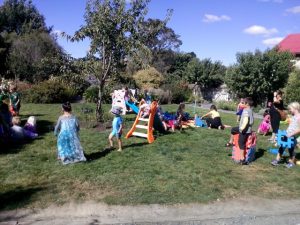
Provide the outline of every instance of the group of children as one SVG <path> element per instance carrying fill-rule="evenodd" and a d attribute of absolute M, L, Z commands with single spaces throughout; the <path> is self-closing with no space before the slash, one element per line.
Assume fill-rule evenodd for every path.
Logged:
<path fill-rule="evenodd" d="M 16 86 L 12 83 L 5 82 L 5 80 L 2 80 L 0 86 L 0 142 L 3 143 L 21 141 L 27 138 L 29 139 L 33 139 L 37 137 L 36 124 L 36 118 L 32 116 L 28 118 L 28 119 L 24 127 L 21 127 L 21 119 L 19 116 L 20 107 L 21 107 L 20 95 L 17 91 Z"/>

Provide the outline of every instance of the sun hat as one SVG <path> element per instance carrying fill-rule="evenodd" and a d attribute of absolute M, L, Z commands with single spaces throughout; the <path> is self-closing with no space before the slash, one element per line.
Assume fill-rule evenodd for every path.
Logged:
<path fill-rule="evenodd" d="M 122 111 L 120 107 L 114 107 L 111 109 L 111 113 L 115 115 L 120 115 Z"/>

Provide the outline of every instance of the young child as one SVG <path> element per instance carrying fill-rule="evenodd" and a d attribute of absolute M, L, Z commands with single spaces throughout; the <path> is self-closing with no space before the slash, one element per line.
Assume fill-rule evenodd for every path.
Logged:
<path fill-rule="evenodd" d="M 18 141 L 23 140 L 25 137 L 23 128 L 19 125 L 21 125 L 21 121 L 20 117 L 15 116 L 15 117 L 12 118 L 12 122 L 13 126 L 10 129 L 11 136 L 13 140 Z"/>
<path fill-rule="evenodd" d="M 13 116 L 17 116 L 19 115 L 19 111 L 21 106 L 20 101 L 20 95 L 17 91 L 17 89 L 15 85 L 10 85 L 10 90 L 9 88 L 10 96 L 10 104 L 11 112 Z"/>
<path fill-rule="evenodd" d="M 182 121 L 185 121 L 186 120 L 185 115 L 185 111 L 184 113 L 185 108 L 185 104 L 184 103 L 180 103 L 178 109 L 176 113 L 176 117 L 177 117 L 175 122 L 174 123 L 174 129 L 177 128 L 181 130 L 182 130 Z"/>
<path fill-rule="evenodd" d="M 209 117 L 205 119 L 207 124 L 208 128 L 221 129 L 223 130 L 225 127 L 222 123 L 220 115 L 215 105 L 211 105 L 210 109 L 211 110 L 200 118 L 202 119 L 206 117 Z"/>
<path fill-rule="evenodd" d="M 237 117 L 237 122 L 239 122 L 244 108 L 246 107 L 245 105 L 245 101 L 244 103 L 245 99 L 243 98 L 241 98 L 239 103 L 237 107 L 236 113 Z"/>
<path fill-rule="evenodd" d="M 245 165 L 249 164 L 245 160 L 244 156 L 244 152 L 246 148 L 246 144 L 248 136 L 251 134 L 254 121 L 253 110 L 252 112 L 253 100 L 249 97 L 247 97 L 244 102 L 245 103 L 245 107 L 241 116 L 240 122 L 238 127 L 233 127 L 231 130 L 231 135 L 230 140 L 226 145 L 227 147 L 232 146 L 233 142 L 233 136 L 237 134 L 239 134 L 238 145 L 239 143 L 240 153 L 240 164 Z"/>
<path fill-rule="evenodd" d="M 295 154 L 294 150 L 297 144 L 297 137 L 299 137 L 300 131 L 300 105 L 298 102 L 294 102 L 290 104 L 289 104 L 288 108 L 291 113 L 293 116 L 289 125 L 286 131 L 287 133 L 287 138 L 295 137 L 294 138 L 294 145 L 290 148 L 288 148 L 290 158 L 289 156 L 289 159 L 288 163 L 285 167 L 290 168 L 294 166 L 295 164 Z M 276 159 L 271 162 L 272 165 L 275 166 L 280 165 L 278 164 L 282 162 L 282 156 L 285 149 L 282 147 L 280 147 L 277 154 Z"/>
<path fill-rule="evenodd" d="M 263 134 L 265 136 L 270 132 L 271 126 L 270 119 L 270 115 L 268 111 L 269 110 L 266 110 L 263 116 L 264 116 L 263 121 L 261 122 L 257 131 L 258 134 Z"/>
<path fill-rule="evenodd" d="M 116 137 L 118 142 L 119 148 L 117 151 L 120 152 L 122 151 L 122 143 L 121 139 L 123 126 L 123 120 L 121 116 L 121 109 L 118 107 L 114 107 L 111 111 L 111 113 L 115 116 L 112 123 L 112 131 L 110 134 L 108 139 L 109 139 L 110 148 L 113 148 L 113 139 L 114 135 Z"/>
<path fill-rule="evenodd" d="M 142 111 L 141 117 L 144 118 L 145 118 L 149 117 L 150 111 L 150 104 L 149 104 L 145 101 L 143 99 L 141 100 L 145 102 L 140 106 L 140 110 Z"/>
<path fill-rule="evenodd" d="M 25 125 L 24 126 L 24 132 L 26 135 L 27 136 L 31 138 L 36 138 L 38 136 L 36 128 L 36 117 L 34 116 L 30 116 L 27 121 Z"/>
<path fill-rule="evenodd" d="M 63 164 L 67 164 L 79 162 L 86 161 L 84 154 L 83 149 L 80 142 L 78 133 L 80 129 L 79 122 L 76 117 L 72 113 L 72 108 L 70 102 L 62 103 L 62 109 L 63 115 L 60 116 L 55 127 L 54 133 L 57 137 L 58 159 L 62 161 Z"/>

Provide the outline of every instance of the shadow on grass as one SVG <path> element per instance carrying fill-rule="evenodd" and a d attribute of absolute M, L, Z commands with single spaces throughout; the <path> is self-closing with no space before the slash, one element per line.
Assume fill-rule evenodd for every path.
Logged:
<path fill-rule="evenodd" d="M 53 124 L 53 122 L 46 120 L 41 120 L 37 121 L 37 129 L 39 136 L 43 136 L 44 134 L 49 133 L 54 131 L 55 124 Z"/>
<path fill-rule="evenodd" d="M 295 154 L 297 155 L 295 156 L 297 160 L 300 160 L 300 153 L 299 152 Z"/>
<path fill-rule="evenodd" d="M 104 157 L 114 150 L 113 148 L 108 148 L 104 149 L 104 150 L 100 152 L 96 152 L 86 155 L 85 156 L 88 162 L 91 161 L 93 161 Z"/>
<path fill-rule="evenodd" d="M 2 193 L 0 193 L 0 210 L 8 210 L 15 209 L 20 207 L 24 207 L 27 204 L 31 202 L 31 196 L 32 196 L 36 193 L 43 190 L 43 188 L 26 188 L 18 187 L 14 190 Z"/>
<path fill-rule="evenodd" d="M 259 148 L 258 151 L 255 152 L 255 160 L 259 159 L 259 158 L 263 157 L 263 156 L 266 151 L 267 150 L 263 149 Z"/>

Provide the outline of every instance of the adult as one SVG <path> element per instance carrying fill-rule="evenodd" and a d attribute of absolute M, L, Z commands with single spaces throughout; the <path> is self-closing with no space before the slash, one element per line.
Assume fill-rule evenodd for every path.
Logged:
<path fill-rule="evenodd" d="M 279 110 L 284 110 L 283 99 L 282 100 L 283 95 L 282 91 L 278 90 L 274 92 L 273 98 L 273 102 L 270 108 L 270 115 L 272 132 L 272 136 L 269 140 L 273 143 L 275 143 L 276 134 L 277 134 L 279 129 L 281 118 L 281 116 Z"/>

